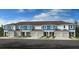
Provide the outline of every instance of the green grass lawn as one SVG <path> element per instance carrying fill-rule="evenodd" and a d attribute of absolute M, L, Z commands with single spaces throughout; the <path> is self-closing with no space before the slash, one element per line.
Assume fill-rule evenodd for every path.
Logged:
<path fill-rule="evenodd" d="M 71 37 L 71 39 L 79 40 L 79 37 Z"/>
<path fill-rule="evenodd" d="M 79 37 L 73 37 L 75 38 L 79 40 Z"/>

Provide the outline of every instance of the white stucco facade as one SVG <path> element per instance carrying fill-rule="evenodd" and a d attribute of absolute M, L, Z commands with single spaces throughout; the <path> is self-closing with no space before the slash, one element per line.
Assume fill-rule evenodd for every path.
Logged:
<path fill-rule="evenodd" d="M 36 30 L 41 30 L 41 27 L 43 26 L 34 26 Z"/>
<path fill-rule="evenodd" d="M 59 28 L 58 29 L 64 30 L 64 29 L 68 30 L 68 28 L 69 30 L 68 25 L 62 24 L 64 25 L 55 25 Z"/>
<path fill-rule="evenodd" d="M 54 37 L 59 36 L 66 37 L 64 36 L 68 37 L 73 35 L 74 37 L 75 35 L 75 29 L 74 24 L 66 24 L 54 25 L 56 24 L 52 25 L 51 24 L 49 25 L 43 25 L 39 24 L 41 25 L 17 25 L 17 26 L 15 25 L 8 25 L 9 28 L 5 27 L 7 28 L 4 28 L 4 36 L 11 37 L 24 36 L 35 37 L 39 38 L 37 37 L 48 36 L 56 36 Z M 18 29 L 16 27 L 18 26 Z M 54 27 L 55 27 L 55 28 L 54 29 Z M 22 28 L 23 28 L 23 29 L 22 30 Z"/>

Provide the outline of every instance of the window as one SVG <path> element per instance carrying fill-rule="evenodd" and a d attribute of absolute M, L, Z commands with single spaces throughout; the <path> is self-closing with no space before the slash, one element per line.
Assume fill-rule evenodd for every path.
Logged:
<path fill-rule="evenodd" d="M 52 25 L 51 28 L 52 29 L 55 27 Z"/>
<path fill-rule="evenodd" d="M 74 26 L 70 25 L 70 29 L 73 29 L 73 27 Z"/>
<path fill-rule="evenodd" d="M 7 32 L 5 32 L 5 36 L 7 36 Z"/>
<path fill-rule="evenodd" d="M 31 33 L 30 32 L 26 32 L 26 34 L 29 38 L 31 35 Z"/>
<path fill-rule="evenodd" d="M 65 29 L 65 24 L 64 27 Z"/>
<path fill-rule="evenodd" d="M 20 28 L 20 26 L 16 26 L 16 30 L 19 30 Z"/>
<path fill-rule="evenodd" d="M 47 25 L 46 26 L 45 24 L 44 29 L 47 29 Z"/>
<path fill-rule="evenodd" d="M 53 26 L 55 27 L 53 28 L 57 30 L 57 26 Z"/>
<path fill-rule="evenodd" d="M 21 32 L 21 36 L 25 36 L 25 32 Z"/>
<path fill-rule="evenodd" d="M 30 29 L 30 26 L 28 24 L 27 29 Z"/>
<path fill-rule="evenodd" d="M 75 29 L 73 25 L 69 25 L 69 30 L 74 30 Z"/>
<path fill-rule="evenodd" d="M 46 32 L 44 32 L 43 35 L 46 36 Z"/>
<path fill-rule="evenodd" d="M 72 28 L 72 25 L 69 27 Z"/>
<path fill-rule="evenodd" d="M 10 29 L 13 30 L 13 26 L 11 26 Z"/>
<path fill-rule="evenodd" d="M 22 30 L 26 30 L 28 28 L 24 25 L 22 26 L 20 26 L 21 31 Z"/>
<path fill-rule="evenodd" d="M 8 30 L 8 26 L 6 24 L 4 27 L 4 30 Z"/>

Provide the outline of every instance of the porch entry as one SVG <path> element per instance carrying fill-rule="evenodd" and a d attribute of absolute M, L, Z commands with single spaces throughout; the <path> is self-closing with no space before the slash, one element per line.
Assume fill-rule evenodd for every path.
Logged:
<path fill-rule="evenodd" d="M 9 36 L 7 35 L 8 33 L 8 32 L 4 32 L 4 36 Z"/>
<path fill-rule="evenodd" d="M 69 37 L 74 37 L 74 35 L 75 33 L 73 32 L 69 32 Z"/>
<path fill-rule="evenodd" d="M 54 32 L 43 32 L 43 36 L 54 36 Z"/>
<path fill-rule="evenodd" d="M 30 37 L 31 35 L 31 33 L 29 32 L 21 32 L 21 36 L 26 37 L 24 36 Z"/>

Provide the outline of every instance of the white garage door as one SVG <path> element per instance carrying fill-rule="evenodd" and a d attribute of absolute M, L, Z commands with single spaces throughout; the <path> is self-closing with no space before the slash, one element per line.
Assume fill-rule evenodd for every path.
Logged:
<path fill-rule="evenodd" d="M 65 31 L 63 31 L 63 35 L 61 36 L 65 37 L 69 37 L 69 32 Z"/>
<path fill-rule="evenodd" d="M 55 37 L 65 37 L 66 38 L 67 37 L 68 39 L 69 35 L 69 32 L 67 31 L 56 31 L 55 33 Z"/>
<path fill-rule="evenodd" d="M 39 37 L 43 36 L 43 32 L 41 31 L 32 31 L 32 36 L 35 37 Z"/>

